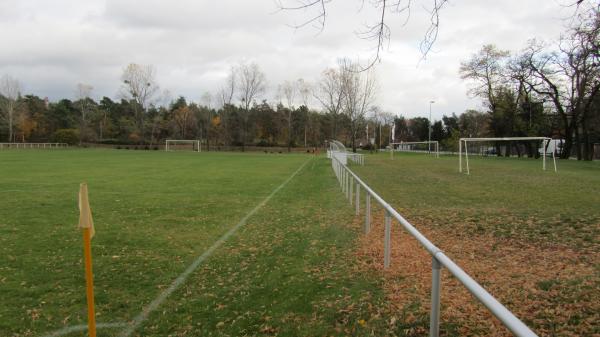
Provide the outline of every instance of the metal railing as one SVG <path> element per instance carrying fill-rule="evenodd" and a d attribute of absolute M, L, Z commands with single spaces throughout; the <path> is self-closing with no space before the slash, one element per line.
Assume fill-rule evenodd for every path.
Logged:
<path fill-rule="evenodd" d="M 27 149 L 38 148 L 67 148 L 69 145 L 66 143 L 0 143 L 0 149 L 7 148 Z"/>
<path fill-rule="evenodd" d="M 444 266 L 451 274 L 497 318 L 502 322 L 504 326 L 516 336 L 523 337 L 537 336 L 535 333 L 497 300 L 430 241 L 399 213 L 374 191 L 353 172 L 336 158 L 332 156 L 332 167 L 342 189 L 351 204 L 355 205 L 355 214 L 360 216 L 360 197 L 361 189 L 364 189 L 365 209 L 365 232 L 369 234 L 371 227 L 371 199 L 375 200 L 383 209 L 385 213 L 384 258 L 384 268 L 389 268 L 391 257 L 391 232 L 392 218 L 396 219 L 408 233 L 414 237 L 429 253 L 432 257 L 432 279 L 430 325 L 430 337 L 439 337 L 440 298 L 441 276 L 441 270 Z"/>
<path fill-rule="evenodd" d="M 349 159 L 355 163 L 360 165 L 364 165 L 364 155 L 355 153 L 347 153 L 347 155 L 348 159 Z"/>
<path fill-rule="evenodd" d="M 348 159 L 355 163 L 360 165 L 364 165 L 364 155 L 347 151 L 346 147 L 340 142 L 332 139 L 329 143 L 328 158 L 330 158 L 336 155 L 340 158 L 343 164 L 346 164 L 346 160 Z"/>

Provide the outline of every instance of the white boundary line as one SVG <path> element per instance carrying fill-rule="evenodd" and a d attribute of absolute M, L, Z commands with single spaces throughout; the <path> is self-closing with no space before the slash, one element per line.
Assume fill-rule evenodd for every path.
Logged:
<path fill-rule="evenodd" d="M 129 337 L 141 324 L 147 320 L 150 314 L 154 311 L 175 291 L 186 281 L 190 274 L 196 270 L 202 262 L 212 255 L 213 252 L 218 248 L 241 227 L 246 224 L 247 220 L 252 216 L 269 201 L 278 192 L 290 182 L 312 159 L 312 158 L 303 163 L 297 170 L 239 221 L 236 225 L 231 228 L 203 253 L 182 273 L 172 282 L 170 286 L 161 293 L 148 305 L 129 323 L 120 322 L 114 323 L 101 323 L 97 324 L 97 328 L 101 329 L 116 328 L 126 328 L 118 335 L 124 337 Z M 57 330 L 43 337 L 57 337 L 62 336 L 79 331 L 87 331 L 88 325 L 76 325 Z"/>
<path fill-rule="evenodd" d="M 181 274 L 172 282 L 170 286 L 161 293 L 135 317 L 131 323 L 118 335 L 124 337 L 129 337 L 143 322 L 147 320 L 150 314 L 155 310 L 175 291 L 182 285 L 193 271 L 205 260 L 231 236 L 241 227 L 245 225 L 246 221 L 268 202 L 271 198 L 291 181 L 306 165 L 310 159 L 305 162 L 288 178 L 247 214 L 234 226 L 231 228 L 222 236 L 209 248 L 201 255 Z"/>
<path fill-rule="evenodd" d="M 74 325 L 57 330 L 47 335 L 44 335 L 44 337 L 56 337 L 66 335 L 74 332 L 85 331 L 88 329 L 88 325 Z M 128 326 L 128 323 L 124 322 L 119 322 L 115 323 L 98 323 L 96 326 L 98 329 L 121 328 Z"/>

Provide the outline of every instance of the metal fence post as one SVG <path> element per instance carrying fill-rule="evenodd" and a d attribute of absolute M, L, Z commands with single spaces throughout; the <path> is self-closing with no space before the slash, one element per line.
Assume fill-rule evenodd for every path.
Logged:
<path fill-rule="evenodd" d="M 355 198 L 356 216 L 359 216 L 360 212 L 360 186 L 358 182 L 356 184 Z"/>
<path fill-rule="evenodd" d="M 345 171 L 346 173 L 345 187 L 346 189 L 345 188 L 346 194 L 346 198 L 348 198 L 349 194 L 349 183 L 350 179 L 349 175 L 347 171 Z"/>
<path fill-rule="evenodd" d="M 371 205 L 371 197 L 370 193 L 366 192 L 365 200 L 366 205 L 365 206 L 365 232 L 367 235 L 370 231 Z"/>
<path fill-rule="evenodd" d="M 354 179 L 355 178 L 351 177 L 349 183 L 349 200 L 351 206 L 353 203 L 353 199 Z"/>
<path fill-rule="evenodd" d="M 347 185 L 347 193 L 346 197 L 349 198 L 350 198 L 350 193 L 351 193 L 350 189 L 351 183 L 351 176 L 348 171 L 347 173 L 348 175 L 347 183 L 346 181 Z"/>
<path fill-rule="evenodd" d="M 384 269 L 388 268 L 390 264 L 390 259 L 391 251 L 390 253 L 391 229 L 391 214 L 386 209 L 385 214 L 385 227 L 384 248 Z"/>
<path fill-rule="evenodd" d="M 429 337 L 439 337 L 439 326 L 440 304 L 441 273 L 441 265 L 435 257 L 434 255 L 432 258 L 432 277 L 431 300 L 430 326 L 430 330 Z"/>

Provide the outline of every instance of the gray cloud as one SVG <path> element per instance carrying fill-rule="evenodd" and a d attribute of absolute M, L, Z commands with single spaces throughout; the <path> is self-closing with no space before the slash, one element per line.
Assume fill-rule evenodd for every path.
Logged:
<path fill-rule="evenodd" d="M 372 42 L 356 39 L 355 33 L 376 18 L 376 13 L 367 9 L 359 13 L 360 1 L 339 0 L 332 2 L 324 32 L 320 32 L 312 26 L 296 30 L 290 27 L 310 17 L 310 12 L 277 12 L 272 0 L 252 1 L 201 1 L 193 0 L 163 1 L 103 0 L 85 1 L 1 0 L 0 5 L 0 36 L 3 46 L 0 56 L 0 74 L 8 73 L 20 79 L 26 91 L 53 99 L 72 97 L 76 84 L 82 82 L 92 84 L 97 97 L 105 95 L 116 98 L 122 69 L 130 62 L 155 65 L 160 86 L 175 95 L 183 95 L 192 100 L 199 100 L 204 91 L 215 92 L 226 76 L 230 65 L 246 60 L 257 62 L 267 75 L 270 91 L 266 98 L 272 98 L 276 85 L 284 81 L 302 78 L 314 83 L 326 67 L 334 66 L 339 57 L 367 60 L 372 54 Z M 404 25 L 401 16 L 389 16 L 393 37 L 376 69 L 381 90 L 377 102 L 386 110 L 411 116 L 428 115 L 428 101 L 435 98 L 434 117 L 480 106 L 479 102 L 466 96 L 466 85 L 458 76 L 459 64 L 486 43 L 496 43 L 500 48 L 518 51 L 529 38 L 555 39 L 563 29 L 564 19 L 572 11 L 560 1 L 536 0 L 465 0 L 453 2 L 442 12 L 440 34 L 433 51 L 421 64 L 418 46 L 427 26 L 427 12 L 420 7 L 428 0 L 417 1 L 408 24 Z"/>

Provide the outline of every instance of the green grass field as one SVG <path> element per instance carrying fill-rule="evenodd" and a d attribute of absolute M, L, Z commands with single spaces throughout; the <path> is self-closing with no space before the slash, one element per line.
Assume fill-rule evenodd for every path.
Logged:
<path fill-rule="evenodd" d="M 429 219 L 437 226 L 457 228 L 476 233 L 492 233 L 498 236 L 508 236 L 515 239 L 566 245 L 575 249 L 590 248 L 599 249 L 600 243 L 600 162 L 558 161 L 558 173 L 553 173 L 551 161 L 548 161 L 549 171 L 542 171 L 540 160 L 522 158 L 470 157 L 471 175 L 458 174 L 458 156 L 441 156 L 438 160 L 425 154 L 401 153 L 390 160 L 389 154 L 368 156 L 368 165 L 355 168 L 356 172 L 387 201 L 403 214 L 415 219 Z"/>
<path fill-rule="evenodd" d="M 86 314 L 81 232 L 75 227 L 78 221 L 77 196 L 79 183 L 87 180 L 97 233 L 93 243 L 97 320 L 101 323 L 129 323 L 200 255 L 303 165 L 303 169 L 265 205 L 249 218 L 247 223 L 210 257 L 133 332 L 137 336 L 240 334 L 318 335 L 343 334 L 361 327 L 357 322 L 362 298 L 369 297 L 369 303 L 376 303 L 381 295 L 375 278 L 364 275 L 351 275 L 351 257 L 358 230 L 348 225 L 352 217 L 341 198 L 327 161 L 304 155 L 139 152 L 120 150 L 87 150 L 37 151 L 0 151 L 0 291 L 0 336 L 41 336 L 68 326 L 86 324 Z M 99 329 L 99 336 L 116 336 L 121 334 L 123 327 Z M 67 335 L 84 336 L 80 330 Z M 340 312 L 352 303 L 354 309 Z"/>
<path fill-rule="evenodd" d="M 75 228 L 78 220 L 77 195 L 80 182 L 87 181 L 96 229 L 93 244 L 97 322 L 115 324 L 99 329 L 98 336 L 122 336 L 133 326 L 130 336 L 268 335 L 291 336 L 399 335 L 416 336 L 426 328 L 427 283 L 413 294 L 419 298 L 401 304 L 390 290 L 390 285 L 417 282 L 401 272 L 402 258 L 393 255 L 393 265 L 400 271 L 384 272 L 370 266 L 372 261 L 360 253 L 362 245 L 373 246 L 381 241 L 377 231 L 373 238 L 362 236 L 362 218 L 356 220 L 353 209 L 344 199 L 327 159 L 298 154 L 206 153 L 85 149 L 52 151 L 22 150 L 0 151 L 0 336 L 59 336 L 85 336 L 86 310 L 81 231 Z M 485 248 L 521 245 L 516 251 L 555 255 L 555 261 L 565 249 L 571 254 L 563 260 L 594 271 L 571 278 L 543 274 L 532 283 L 535 291 L 526 291 L 523 297 L 536 303 L 525 323 L 540 331 L 574 331 L 599 334 L 597 306 L 588 303 L 599 302 L 600 164 L 559 161 L 559 173 L 541 172 L 540 161 L 496 158 L 471 158 L 471 176 L 457 173 L 457 157 L 446 156 L 436 159 L 420 154 L 401 154 L 391 161 L 388 155 L 367 155 L 365 167 L 352 166 L 374 189 L 462 265 L 513 310 L 530 310 L 514 293 L 504 294 L 502 286 L 513 281 L 502 278 L 492 279 L 461 255 L 473 247 Z M 137 323 L 140 313 L 163 293 L 193 262 L 250 213 L 245 223 L 192 272 L 186 280 Z M 459 326 L 470 323 L 443 312 L 442 333 L 448 336 L 462 335 Z M 562 310 L 565 303 L 575 305 L 566 324 L 542 309 Z M 482 252 L 477 261 L 493 267 L 499 257 Z M 511 279 L 520 280 L 526 272 L 509 269 Z M 443 293 L 442 309 L 451 308 L 450 295 Z M 423 277 L 430 277 L 426 268 Z"/>

